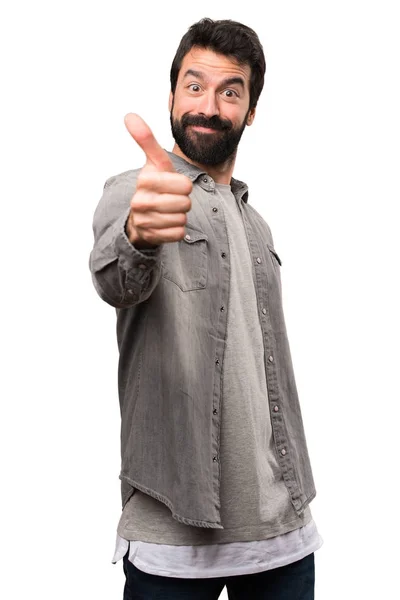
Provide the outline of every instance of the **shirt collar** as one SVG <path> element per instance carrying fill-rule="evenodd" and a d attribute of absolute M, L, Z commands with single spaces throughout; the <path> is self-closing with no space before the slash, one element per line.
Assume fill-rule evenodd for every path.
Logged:
<path fill-rule="evenodd" d="M 210 177 L 207 172 L 203 170 L 170 151 L 167 152 L 170 158 L 176 171 L 185 175 L 194 183 L 200 176 L 206 176 Z M 241 200 L 247 204 L 248 198 L 248 186 L 243 182 L 232 177 L 230 183 L 232 191 L 237 200 Z"/>

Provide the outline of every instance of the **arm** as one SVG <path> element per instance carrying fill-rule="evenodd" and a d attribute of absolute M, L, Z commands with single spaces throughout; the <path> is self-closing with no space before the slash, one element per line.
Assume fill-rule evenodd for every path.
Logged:
<path fill-rule="evenodd" d="M 129 308 L 149 298 L 159 280 L 161 273 L 161 244 L 152 248 L 136 247 L 129 239 L 127 235 L 127 223 L 130 212 L 130 203 L 136 187 L 138 171 L 110 178 L 105 184 L 103 194 L 94 214 L 93 223 L 94 245 L 90 255 L 89 265 L 95 290 L 103 300 L 115 308 Z"/>
<path fill-rule="evenodd" d="M 129 132 L 145 153 L 147 162 L 141 170 L 130 171 L 110 179 L 105 183 L 103 195 L 96 209 L 93 222 L 94 244 L 89 263 L 95 288 L 102 299 L 116 308 L 129 308 L 148 299 L 159 282 L 161 274 L 161 248 L 164 243 L 173 243 L 182 239 L 185 234 L 186 214 L 191 208 L 190 194 L 193 188 L 192 182 L 185 175 L 177 173 L 167 153 L 158 143 L 148 125 L 137 115 L 129 113 L 125 118 L 125 123 Z"/>

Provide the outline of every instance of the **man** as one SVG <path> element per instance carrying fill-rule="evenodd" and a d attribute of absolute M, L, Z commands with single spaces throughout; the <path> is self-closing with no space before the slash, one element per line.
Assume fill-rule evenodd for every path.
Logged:
<path fill-rule="evenodd" d="M 116 308 L 119 358 L 118 380 L 121 415 L 121 457 L 122 511 L 113 563 L 122 558 L 126 579 L 123 598 L 181 598 L 205 600 L 217 599 L 226 584 L 230 599 L 311 600 L 314 596 L 314 553 L 322 544 L 308 505 L 316 494 L 308 453 L 282 309 L 280 261 L 268 223 L 249 205 L 247 185 L 232 177 L 240 135 L 254 120 L 258 98 L 263 88 L 265 64 L 262 46 L 254 31 L 238 22 L 203 19 L 190 28 L 182 39 L 171 67 L 170 118 L 175 144 L 171 153 L 163 150 L 142 118 L 129 113 L 124 121 L 129 132 L 146 154 L 145 167 L 109 178 L 94 216 L 94 245 L 89 262 L 95 287 L 101 298 Z"/>

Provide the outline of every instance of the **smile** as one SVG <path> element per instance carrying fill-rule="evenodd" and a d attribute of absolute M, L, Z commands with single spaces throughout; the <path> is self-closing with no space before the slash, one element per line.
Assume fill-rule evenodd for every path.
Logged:
<path fill-rule="evenodd" d="M 203 133 L 215 133 L 219 131 L 219 130 L 214 129 L 201 126 L 193 125 L 189 126 L 195 131 L 197 131 Z"/>

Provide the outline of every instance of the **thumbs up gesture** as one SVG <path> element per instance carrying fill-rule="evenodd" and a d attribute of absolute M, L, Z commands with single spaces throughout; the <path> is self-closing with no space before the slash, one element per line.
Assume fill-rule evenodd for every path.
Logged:
<path fill-rule="evenodd" d="M 132 137 L 143 150 L 146 157 L 146 163 L 139 173 L 136 190 L 131 201 L 131 208 L 126 227 L 126 232 L 130 242 L 138 248 L 150 248 L 165 243 L 178 241 L 184 238 L 187 219 L 186 214 L 191 208 L 191 201 L 189 197 L 193 187 L 189 178 L 176 172 L 167 153 L 158 143 L 148 125 L 137 114 L 129 113 L 125 118 L 125 124 Z"/>

